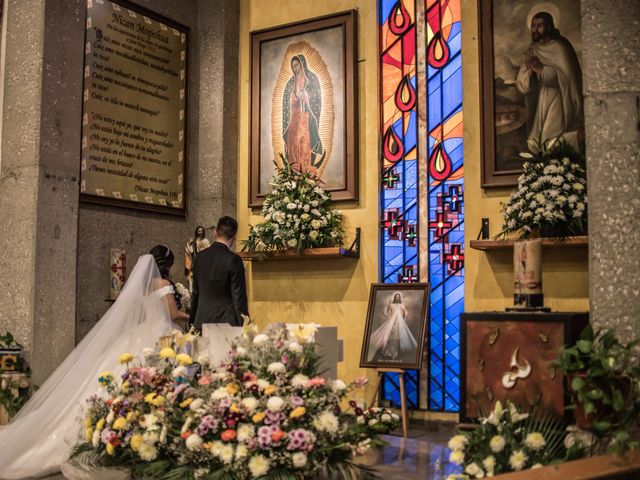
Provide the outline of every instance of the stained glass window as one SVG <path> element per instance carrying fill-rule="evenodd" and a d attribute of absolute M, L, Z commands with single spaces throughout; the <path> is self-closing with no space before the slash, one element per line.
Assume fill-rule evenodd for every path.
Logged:
<path fill-rule="evenodd" d="M 381 230 L 381 267 L 380 278 L 383 283 L 414 282 L 419 280 L 418 243 L 418 165 L 417 145 L 418 139 L 415 0 L 378 0 L 378 10 L 380 42 L 380 84 L 382 153 L 381 198 L 382 209 Z M 401 402 L 397 374 L 386 374 L 382 384 L 382 397 L 397 405 Z M 409 407 L 417 407 L 419 399 L 417 370 L 407 374 L 407 394 Z"/>
<path fill-rule="evenodd" d="M 426 0 L 427 120 L 428 175 L 429 281 L 431 285 L 431 302 L 428 346 L 429 366 L 429 409 L 435 411 L 458 412 L 460 400 L 460 316 L 464 308 L 464 187 L 461 42 L 460 0 Z"/>
<path fill-rule="evenodd" d="M 460 0 L 427 0 L 417 5 L 415 0 L 378 0 L 381 132 L 382 150 L 382 170 L 380 191 L 381 211 L 380 239 L 381 243 L 380 280 L 385 283 L 412 282 L 428 279 L 431 284 L 431 301 L 428 349 L 429 389 L 427 403 L 430 410 L 458 412 L 460 399 L 460 317 L 464 300 L 464 200 Z M 426 132 L 418 130 L 418 55 L 426 61 L 426 94 Z M 387 375 L 382 386 L 383 398 L 399 404 L 398 376 Z M 407 375 L 408 404 L 414 408 L 419 405 L 418 371 L 410 371 Z M 428 247 L 423 249 L 423 255 L 428 255 L 428 272 L 420 272 L 419 228 L 428 229 Z M 420 175 L 428 179 L 424 187 L 428 198 L 426 212 L 419 211 Z M 416 6 L 424 10 L 425 25 L 416 26 Z M 424 46 L 417 43 L 417 27 L 423 27 L 425 40 Z M 425 140 L 427 151 L 418 155 L 419 137 Z"/>

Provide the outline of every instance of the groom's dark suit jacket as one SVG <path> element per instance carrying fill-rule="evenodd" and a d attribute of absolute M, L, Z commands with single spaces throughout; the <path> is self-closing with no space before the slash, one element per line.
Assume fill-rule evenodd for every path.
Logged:
<path fill-rule="evenodd" d="M 190 321 L 196 328 L 201 329 L 204 323 L 227 323 L 233 326 L 243 326 L 241 314 L 248 315 L 247 299 L 244 266 L 241 258 L 229 249 L 226 244 L 215 242 L 208 248 L 197 255 L 193 270 L 193 280 L 191 304 Z"/>

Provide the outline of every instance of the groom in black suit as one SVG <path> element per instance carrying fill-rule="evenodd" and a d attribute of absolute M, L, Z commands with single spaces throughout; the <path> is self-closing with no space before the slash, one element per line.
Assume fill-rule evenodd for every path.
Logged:
<path fill-rule="evenodd" d="M 191 302 L 190 323 L 200 330 L 205 323 L 227 323 L 233 326 L 243 326 L 243 321 L 241 315 L 248 315 L 248 310 L 244 266 L 241 257 L 230 250 L 236 240 L 238 224 L 234 217 L 224 216 L 218 220 L 215 233 L 216 239 L 212 245 L 197 256 L 193 269 L 193 287 Z"/>

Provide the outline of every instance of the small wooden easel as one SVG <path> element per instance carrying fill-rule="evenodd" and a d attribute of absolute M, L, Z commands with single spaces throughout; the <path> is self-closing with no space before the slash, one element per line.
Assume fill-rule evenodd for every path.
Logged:
<path fill-rule="evenodd" d="M 398 373 L 399 375 L 401 406 L 401 413 L 403 437 L 407 439 L 408 421 L 408 417 L 406 401 L 405 376 L 406 371 L 404 369 L 394 368 L 379 368 L 377 371 L 377 379 L 373 396 L 369 405 L 373 406 L 377 396 L 379 393 L 381 378 L 383 373 Z"/>

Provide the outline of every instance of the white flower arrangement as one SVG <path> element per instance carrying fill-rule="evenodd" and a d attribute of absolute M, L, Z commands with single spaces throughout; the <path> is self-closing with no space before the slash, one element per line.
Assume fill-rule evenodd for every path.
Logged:
<path fill-rule="evenodd" d="M 181 297 L 181 302 L 182 306 L 186 308 L 190 305 L 191 297 L 189 290 L 182 284 L 180 283 L 176 283 L 175 286 L 176 291 Z"/>
<path fill-rule="evenodd" d="M 265 199 L 261 213 L 265 221 L 250 228 L 248 239 L 242 245 L 243 251 L 263 253 L 268 251 L 294 249 L 300 252 L 306 248 L 324 247 L 341 245 L 344 239 L 343 216 L 339 210 L 330 210 L 331 196 L 319 186 L 319 180 L 309 173 L 301 173 L 294 170 L 284 157 L 282 166 L 276 166 L 276 172 L 270 184 L 272 189 Z"/>
<path fill-rule="evenodd" d="M 456 435 L 449 440 L 448 447 L 451 451 L 448 461 L 462 467 L 462 478 L 484 478 L 508 472 L 540 467 L 565 458 L 568 451 L 563 444 L 564 432 L 562 423 L 549 414 L 535 410 L 530 414 L 522 413 L 509 401 L 505 407 L 498 401 L 489 417 L 481 419 L 477 429 Z"/>
<path fill-rule="evenodd" d="M 540 148 L 534 153 L 523 153 L 519 155 L 526 160 L 523 166 L 523 172 L 518 181 L 518 187 L 511 195 L 507 203 L 503 205 L 503 215 L 504 221 L 502 235 L 519 232 L 522 237 L 528 237 L 534 234 L 562 237 L 584 233 L 587 223 L 586 171 L 576 160 L 577 154 L 565 143 L 560 143 L 548 148 Z"/>

